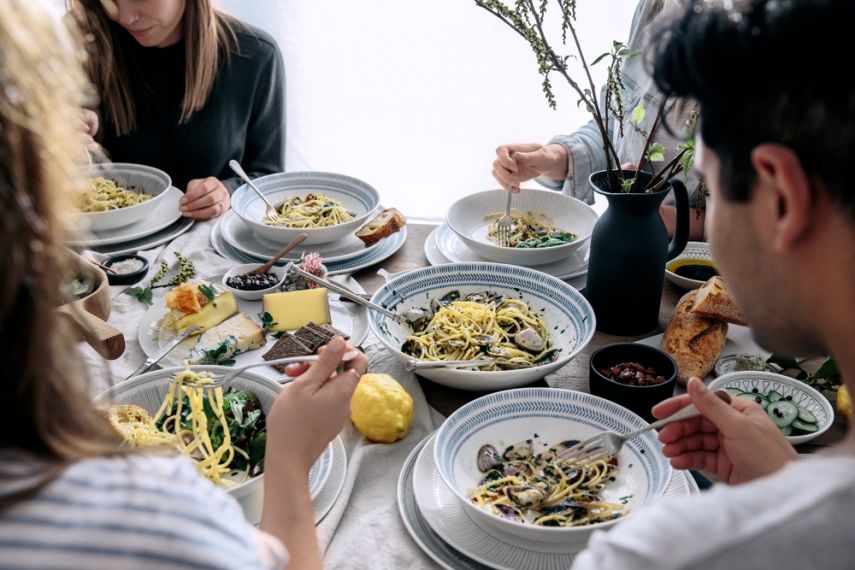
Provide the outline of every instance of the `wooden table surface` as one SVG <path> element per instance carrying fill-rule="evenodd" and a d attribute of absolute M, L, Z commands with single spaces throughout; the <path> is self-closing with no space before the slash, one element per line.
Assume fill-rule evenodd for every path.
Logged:
<path fill-rule="evenodd" d="M 632 342 L 663 332 L 673 313 L 677 303 L 685 291 L 665 279 L 659 315 L 659 326 L 643 335 L 628 337 L 614 336 L 597 331 L 585 349 L 561 369 L 530 385 L 534 387 L 550 387 L 572 389 L 588 392 L 588 365 L 590 356 L 598 347 L 617 342 Z M 408 237 L 401 249 L 381 263 L 355 273 L 354 277 L 370 295 L 386 283 L 384 277 L 377 274 L 379 268 L 391 273 L 414 270 L 431 265 L 424 254 L 424 245 L 428 235 L 438 226 L 425 224 L 408 224 Z M 445 416 L 486 393 L 449 388 L 418 377 L 429 404 Z M 838 442 L 844 438 L 846 426 L 841 418 L 835 414 L 833 425 L 823 434 L 808 443 L 795 446 L 800 453 L 810 453 Z M 813 371 L 822 360 L 817 358 L 802 364 L 803 368 Z M 834 407 L 836 394 L 825 392 Z"/>

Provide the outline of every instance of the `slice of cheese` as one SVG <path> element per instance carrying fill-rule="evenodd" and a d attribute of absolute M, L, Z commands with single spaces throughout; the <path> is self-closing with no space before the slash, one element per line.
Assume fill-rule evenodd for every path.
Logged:
<path fill-rule="evenodd" d="M 277 323 L 271 330 L 282 331 L 299 329 L 311 322 L 321 325 L 322 324 L 332 324 L 327 289 L 323 288 L 265 294 L 263 298 L 263 310 L 271 314 L 273 322 Z"/>
<path fill-rule="evenodd" d="M 204 328 L 195 334 L 200 334 L 218 325 L 239 311 L 235 297 L 230 291 L 225 291 L 214 298 L 213 302 L 208 303 L 202 307 L 201 311 L 183 316 L 175 322 L 175 330 L 179 332 L 189 327 L 196 326 L 201 326 Z"/>
<path fill-rule="evenodd" d="M 189 364 L 214 364 L 207 355 L 208 351 L 215 351 L 224 345 L 226 350 L 217 356 L 220 362 L 242 353 L 256 349 L 266 344 L 265 332 L 245 313 L 238 314 L 201 334 L 195 346 L 188 354 L 186 359 Z"/>

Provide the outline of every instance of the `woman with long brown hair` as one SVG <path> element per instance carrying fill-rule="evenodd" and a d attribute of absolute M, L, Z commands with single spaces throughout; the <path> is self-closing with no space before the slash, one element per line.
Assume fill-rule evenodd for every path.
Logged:
<path fill-rule="evenodd" d="M 284 171 L 284 65 L 276 41 L 266 33 L 215 10 L 209 0 L 70 0 L 71 12 L 89 43 L 90 60 L 87 71 L 100 99 L 96 112 L 84 113 L 88 131 L 101 144 L 112 161 L 144 164 L 167 171 L 176 187 L 185 192 L 180 205 L 186 216 L 204 220 L 219 216 L 230 208 L 230 193 L 243 183 L 228 167 L 229 160 L 238 160 L 250 177 Z"/>
<path fill-rule="evenodd" d="M 34 0 L 0 1 L 0 293 L 0 351 L 2 355 L 0 436 L 0 567 L 128 568 L 281 568 L 290 556 L 290 568 L 321 568 L 307 478 L 313 462 L 349 419 L 351 394 L 369 361 L 361 354 L 336 373 L 347 345 L 339 338 L 330 343 L 313 366 L 298 365 L 287 372 L 300 375 L 277 399 L 267 415 L 263 516 L 260 531 L 245 521 L 238 502 L 200 475 L 187 457 L 166 457 L 127 451 L 105 417 L 91 402 L 85 368 L 80 363 L 69 327 L 55 308 L 70 295 L 62 285 L 78 274 L 70 270 L 75 256 L 64 245 L 70 231 L 68 198 L 84 155 L 76 126 L 86 84 L 81 51 L 70 34 Z"/>

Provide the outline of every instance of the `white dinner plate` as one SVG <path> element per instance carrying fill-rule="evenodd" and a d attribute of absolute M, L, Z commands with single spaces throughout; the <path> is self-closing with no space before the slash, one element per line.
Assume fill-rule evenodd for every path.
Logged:
<path fill-rule="evenodd" d="M 355 347 L 364 341 L 368 331 L 368 311 L 366 307 L 353 303 L 344 303 L 330 298 L 330 310 L 333 326 L 351 337 L 347 342 Z M 138 336 L 141 347 L 147 356 L 155 354 L 169 339 L 162 339 L 162 332 L 159 322 L 168 312 L 163 295 L 156 295 L 153 306 L 143 315 L 139 325 Z M 236 367 L 265 362 L 262 356 L 272 348 L 277 339 L 268 333 L 266 345 L 234 357 Z M 184 340 L 160 361 L 162 366 L 182 366 L 182 358 L 195 344 L 200 336 L 196 335 Z M 251 301 L 235 297 L 239 312 L 245 313 L 257 323 L 261 322 L 258 314 L 262 312 L 262 301 Z M 251 369 L 259 374 L 276 380 L 280 380 L 285 376 L 272 366 L 261 366 Z M 222 274 L 206 280 L 219 285 L 222 283 Z"/>
<path fill-rule="evenodd" d="M 90 236 L 84 239 L 67 241 L 68 245 L 80 247 L 96 247 L 127 242 L 140 239 L 165 229 L 182 217 L 179 207 L 179 200 L 185 194 L 175 187 L 170 187 L 156 209 L 142 219 L 129 225 L 110 230 L 98 232 L 91 232 Z"/>
<path fill-rule="evenodd" d="M 323 519 L 330 510 L 339 496 L 344 485 L 347 467 L 347 462 L 346 451 L 341 437 L 338 435 L 332 443 L 332 461 L 329 474 L 319 493 L 312 501 L 314 514 L 314 521 L 316 525 Z"/>
<path fill-rule="evenodd" d="M 491 262 L 474 252 L 461 240 L 447 224 L 443 224 L 431 233 L 439 253 L 451 262 L 457 263 L 464 262 Z M 581 248 L 576 252 L 559 261 L 532 267 L 532 268 L 560 279 L 570 279 L 587 274 L 590 244 L 583 244 Z"/>
<path fill-rule="evenodd" d="M 231 209 L 223 216 L 220 229 L 225 241 L 235 248 L 251 256 L 266 259 L 272 258 L 283 248 L 283 244 L 271 241 L 253 232 Z M 343 261 L 357 257 L 382 244 L 382 240 L 368 246 L 354 234 L 350 234 L 344 238 L 333 242 L 308 246 L 299 246 L 290 252 L 286 253 L 281 259 L 287 261 L 296 261 L 300 259 L 304 252 L 316 252 L 321 255 L 325 263 L 336 261 Z"/>
<path fill-rule="evenodd" d="M 334 275 L 354 272 L 377 263 L 389 257 L 399 250 L 407 238 L 407 227 L 405 226 L 398 232 L 378 242 L 379 246 L 369 249 L 365 253 L 349 259 L 329 262 L 323 260 L 329 275 Z M 259 258 L 238 250 L 225 240 L 221 228 L 221 220 L 218 220 L 211 232 L 210 237 L 212 246 L 219 255 L 240 263 L 266 263 L 270 258 Z M 282 259 L 276 262 L 276 266 L 284 266 L 289 262 Z"/>
<path fill-rule="evenodd" d="M 167 227 L 157 232 L 135 240 L 106 245 L 96 246 L 91 246 L 86 248 L 95 252 L 107 255 L 118 255 L 134 253 L 152 248 L 172 241 L 176 238 L 189 230 L 195 223 L 194 219 L 182 216 L 176 221 Z"/>
<path fill-rule="evenodd" d="M 508 534 L 503 541 L 478 527 L 463 509 L 456 495 L 445 486 L 433 460 L 434 432 L 422 441 L 406 460 L 398 482 L 399 509 L 407 529 L 422 549 L 439 564 L 448 569 L 471 568 L 479 569 L 490 568 L 501 570 L 565 570 L 571 566 L 575 557 L 574 553 L 547 552 L 526 548 L 519 538 Z M 660 500 L 689 496 L 694 490 L 688 480 L 690 474 L 680 471 L 675 474 Z"/>

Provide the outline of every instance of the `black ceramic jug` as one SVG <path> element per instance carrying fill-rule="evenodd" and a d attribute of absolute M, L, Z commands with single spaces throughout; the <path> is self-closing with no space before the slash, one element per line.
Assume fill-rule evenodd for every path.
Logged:
<path fill-rule="evenodd" d="M 595 312 L 598 330 L 611 335 L 634 336 L 649 332 L 657 326 L 666 262 L 679 255 L 687 244 L 689 228 L 689 211 L 687 191 L 681 180 L 673 179 L 660 190 L 650 193 L 625 193 L 608 191 L 607 171 L 600 171 L 592 174 L 589 179 L 594 191 L 606 197 L 609 205 L 594 227 L 591 239 L 590 259 L 585 294 Z M 672 186 L 674 190 L 676 211 L 675 235 L 669 244 L 665 225 L 659 213 L 659 207 Z M 647 173 L 640 173 L 640 183 L 643 188 L 653 175 Z M 636 176 L 634 171 L 624 170 L 627 177 Z"/>

